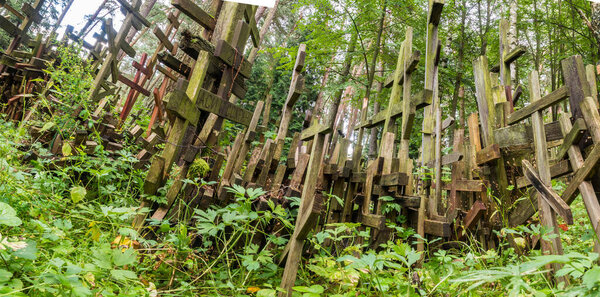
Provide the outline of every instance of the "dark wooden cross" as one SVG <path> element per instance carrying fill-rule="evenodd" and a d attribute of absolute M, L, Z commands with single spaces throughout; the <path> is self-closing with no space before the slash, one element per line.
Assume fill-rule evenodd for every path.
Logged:
<path fill-rule="evenodd" d="M 315 195 L 322 158 L 324 145 L 325 135 L 331 132 L 331 125 L 325 125 L 314 123 L 312 126 L 302 132 L 300 139 L 302 141 L 307 141 L 312 140 L 312 148 L 304 185 L 302 191 L 300 206 L 293 233 L 282 257 L 286 257 L 285 269 L 282 278 L 281 286 L 285 291 L 285 293 L 281 292 L 279 296 L 291 296 L 293 287 L 296 279 L 299 264 L 304 248 L 304 243 L 309 233 L 316 224 L 321 211 L 321 207 L 322 201 L 319 200 L 320 195 Z"/>

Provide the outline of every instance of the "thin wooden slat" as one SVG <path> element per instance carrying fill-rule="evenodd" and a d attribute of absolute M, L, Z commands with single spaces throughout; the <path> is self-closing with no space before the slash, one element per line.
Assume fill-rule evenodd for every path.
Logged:
<path fill-rule="evenodd" d="M 572 213 L 570 208 L 561 197 L 557 194 L 549 187 L 545 185 L 540 178 L 531 164 L 526 160 L 522 160 L 525 176 L 530 182 L 540 195 L 552 208 L 557 213 L 564 219 L 567 224 L 572 225 L 573 223 L 573 218 Z"/>
<path fill-rule="evenodd" d="M 215 30 L 216 22 L 215 18 L 210 15 L 200 7 L 193 2 L 189 0 L 171 0 L 171 4 L 176 8 L 182 12 L 196 22 L 205 28 L 211 31 Z"/>
<path fill-rule="evenodd" d="M 567 154 L 571 146 L 579 142 L 581 138 L 587 130 L 587 126 L 583 118 L 578 118 L 575 122 L 570 132 L 564 136 L 564 139 L 558 150 L 558 152 L 556 156 L 556 160 L 562 160 Z"/>
<path fill-rule="evenodd" d="M 214 56 L 218 58 L 222 61 L 229 66 L 234 68 L 237 72 L 239 67 L 239 74 L 246 78 L 250 77 L 252 69 L 252 64 L 248 60 L 244 58 L 243 53 L 238 51 L 232 46 L 224 40 L 219 40 L 215 48 Z"/>
<path fill-rule="evenodd" d="M 153 30 L 154 35 L 158 38 L 161 43 L 169 52 L 173 52 L 173 49 L 174 47 L 170 40 L 168 38 L 162 31 L 159 27 L 155 27 Z"/>
<path fill-rule="evenodd" d="M 141 86 L 132 81 L 132 80 L 121 74 L 119 74 L 119 81 L 130 87 L 132 89 L 144 95 L 145 96 L 149 96 L 151 95 L 150 91 L 149 91 L 145 89 Z"/>
<path fill-rule="evenodd" d="M 522 120 L 528 117 L 535 112 L 545 109 L 567 98 L 568 96 L 567 87 L 564 86 L 551 93 L 525 107 L 522 108 L 507 116 L 507 123 L 510 125 Z"/>
<path fill-rule="evenodd" d="M 567 175 L 573 171 L 571 166 L 568 160 L 563 160 L 550 166 L 550 173 L 552 179 L 558 178 Z M 530 182 L 525 176 L 521 176 L 516 179 L 516 188 L 521 189 L 532 185 Z"/>

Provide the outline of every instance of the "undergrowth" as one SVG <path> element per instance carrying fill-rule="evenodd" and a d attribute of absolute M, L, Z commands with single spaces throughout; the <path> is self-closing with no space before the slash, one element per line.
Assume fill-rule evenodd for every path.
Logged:
<path fill-rule="evenodd" d="M 68 157 L 64 167 L 57 169 L 42 159 L 24 164 L 20 159 L 25 153 L 18 149 L 28 138 L 27 133 L 10 122 L 0 121 L 0 296 L 276 296 L 282 270 L 277 263 L 292 228 L 294 214 L 271 202 L 264 211 L 256 211 L 252 203 L 265 193 L 260 189 L 230 188 L 236 200 L 224 208 L 192 209 L 192 223 L 187 225 L 170 222 L 149 222 L 154 233 L 146 239 L 130 227 L 133 217 L 138 214 L 138 199 L 145 171 L 132 169 L 135 159 L 126 149 L 112 159 L 100 149 L 94 157 L 83 154 Z M 598 255 L 591 251 L 593 236 L 582 205 L 578 202 L 573 206 L 576 223 L 561 234 L 565 247 L 565 256 L 542 256 L 535 250 L 521 256 L 503 240 L 497 250 L 483 250 L 475 241 L 459 244 L 459 248 L 444 250 L 431 248 L 425 256 L 416 251 L 414 231 L 387 222 L 395 231 L 394 239 L 377 251 L 366 248 L 359 239 L 369 234 L 357 224 L 334 224 L 310 236 L 311 258 L 301 266 L 295 292 L 300 296 L 529 296 L 597 296 L 600 285 L 600 269 L 597 265 Z M 558 274 L 571 276 L 572 285 L 554 284 L 548 277 L 545 266 L 553 262 L 563 263 L 564 267 Z M 535 224 L 512 229 L 504 229 L 501 235 L 511 233 L 521 236 L 544 235 L 544 230 Z M 268 232 L 264 231 L 267 225 L 279 226 Z M 437 244 L 434 239 L 426 244 L 432 248 Z M 292 206 L 297 206 L 298 198 L 292 200 Z M 426 259 L 418 266 L 421 257 Z"/>
<path fill-rule="evenodd" d="M 149 221 L 145 230 L 133 230 L 132 218 L 149 210 L 138 208 L 146 171 L 135 169 L 134 147 L 128 146 L 113 156 L 98 145 L 92 156 L 77 148 L 60 160 L 60 167 L 48 157 L 48 151 L 30 136 L 26 129 L 0 118 L 0 296 L 276 296 L 282 272 L 279 260 L 292 231 L 299 199 L 289 197 L 291 209 L 286 209 L 269 201 L 257 211 L 257 202 L 265 193 L 262 189 L 229 188 L 234 198 L 228 206 L 203 209 L 183 205 L 190 223 L 171 221 Z M 438 239 L 425 240 L 426 253 L 417 252 L 415 243 L 418 237 L 412 229 L 403 227 L 401 215 L 398 221 L 387 221 L 394 238 L 376 250 L 369 249 L 365 243 L 370 231 L 353 223 L 328 225 L 310 235 L 305 251 L 311 256 L 300 265 L 294 296 L 538 296 L 600 296 L 600 271 L 597 254 L 593 253 L 594 234 L 580 199 L 572 207 L 576 223 L 560 232 L 566 250 L 563 256 L 541 255 L 537 249 L 521 255 L 507 243 L 507 234 L 522 239 L 536 236 L 548 238 L 548 231 L 536 224 L 498 231 L 500 242 L 496 249 L 485 250 L 473 237 L 448 249 L 440 249 Z M 53 76 L 67 92 L 52 92 L 61 101 L 73 103 L 80 99 L 68 97 L 71 91 L 84 88 L 78 77 L 89 80 L 86 70 L 63 72 L 60 67 L 53 70 Z M 73 131 L 78 124 L 65 115 L 69 109 L 44 119 L 46 130 Z M 553 283 L 545 268 L 551 263 L 563 263 L 563 268 L 555 276 L 569 276 L 571 284 Z M 196 179 L 184 181 L 189 186 L 203 187 L 211 184 Z M 154 197 L 143 197 L 164 204 L 164 188 Z M 40 156 L 36 161 L 24 161 L 23 157 L 33 151 Z M 389 200 L 383 210 L 392 211 L 400 207 Z M 66 59 L 67 67 L 73 66 L 72 61 Z M 342 199 L 326 194 L 329 199 Z"/>

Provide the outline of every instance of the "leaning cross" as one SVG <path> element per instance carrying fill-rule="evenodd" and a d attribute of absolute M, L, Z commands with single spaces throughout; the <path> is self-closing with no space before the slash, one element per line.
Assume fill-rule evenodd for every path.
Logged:
<path fill-rule="evenodd" d="M 314 228 L 321 211 L 321 202 L 316 199 L 319 195 L 315 195 L 316 187 L 318 180 L 319 172 L 323 156 L 323 151 L 325 135 L 331 132 L 331 125 L 324 125 L 316 123 L 302 132 L 300 140 L 305 141 L 312 140 L 312 149 L 302 193 L 300 205 L 293 234 L 286 248 L 287 252 L 282 257 L 287 256 L 286 263 L 281 285 L 285 292 L 280 293 L 280 297 L 292 295 L 292 288 L 295 282 L 299 263 L 301 258 L 305 240 L 310 230 Z"/>

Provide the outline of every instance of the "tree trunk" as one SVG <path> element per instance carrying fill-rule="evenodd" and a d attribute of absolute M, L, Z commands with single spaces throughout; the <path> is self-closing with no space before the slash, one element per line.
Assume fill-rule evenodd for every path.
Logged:
<path fill-rule="evenodd" d="M 369 144 L 369 151 L 368 156 L 370 160 L 375 159 L 378 153 L 377 146 L 378 133 L 378 129 L 379 128 L 375 127 L 370 129 Z M 380 113 L 380 103 L 378 100 L 374 102 L 373 113 L 374 114 Z M 376 89 L 378 96 L 382 92 L 383 88 L 383 82 L 379 81 L 376 84 Z M 382 60 L 379 64 L 379 72 L 383 77 L 384 67 Z"/>
<path fill-rule="evenodd" d="M 252 63 L 254 62 L 258 53 L 260 47 L 265 36 L 273 21 L 278 7 L 279 1 L 280 0 L 277 0 L 274 5 L 274 7 L 270 9 L 260 31 L 260 38 L 258 47 L 253 48 L 248 58 L 249 62 Z M 258 12 L 256 16 L 258 19 Z"/>
<path fill-rule="evenodd" d="M 383 6 L 381 11 L 381 15 L 379 21 L 379 27 L 373 55 L 370 65 L 367 65 L 368 80 L 367 81 L 365 96 L 363 104 L 363 107 L 361 111 L 360 122 L 366 121 L 367 116 L 368 102 L 370 98 L 373 83 L 374 79 L 375 68 L 377 63 L 377 59 L 380 52 L 385 22 L 387 4 L 387 0 L 384 0 Z M 364 137 L 364 128 L 360 128 L 357 140 L 357 145 L 361 145 Z"/>
<path fill-rule="evenodd" d="M 84 26 L 80 31 L 78 35 L 79 38 L 81 38 L 87 34 L 85 33 L 95 21 L 97 18 L 99 14 L 105 7 L 108 0 L 104 0 L 97 9 Z"/>

